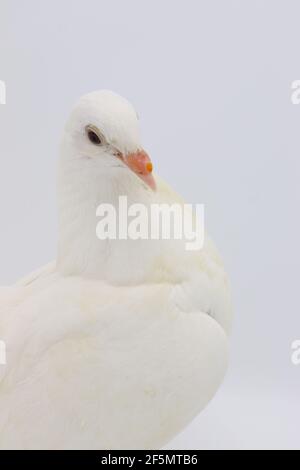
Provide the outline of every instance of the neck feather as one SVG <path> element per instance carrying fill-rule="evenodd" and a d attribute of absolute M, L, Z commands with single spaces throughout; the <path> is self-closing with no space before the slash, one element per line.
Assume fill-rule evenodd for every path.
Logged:
<path fill-rule="evenodd" d="M 114 206 L 118 216 L 119 202 L 119 196 L 127 196 L 128 205 L 138 203 L 149 205 L 155 197 L 155 193 L 145 188 L 135 175 L 126 169 L 115 170 L 110 175 L 98 168 L 92 169 L 89 161 L 70 159 L 66 161 L 62 161 L 59 170 L 58 195 L 59 225 L 58 270 L 65 275 L 69 275 L 100 279 L 119 284 L 131 284 L 145 281 L 153 268 L 156 248 L 143 240 L 100 240 L 96 235 L 96 229 L 99 219 L 96 215 L 97 206 L 108 203 Z"/>

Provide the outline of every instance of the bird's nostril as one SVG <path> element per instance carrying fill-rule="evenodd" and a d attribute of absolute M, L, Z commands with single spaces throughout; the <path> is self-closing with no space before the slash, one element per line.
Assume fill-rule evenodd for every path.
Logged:
<path fill-rule="evenodd" d="M 121 152 L 119 151 L 117 151 L 113 154 L 115 154 L 115 156 L 122 160 L 124 160 L 124 158 Z"/>

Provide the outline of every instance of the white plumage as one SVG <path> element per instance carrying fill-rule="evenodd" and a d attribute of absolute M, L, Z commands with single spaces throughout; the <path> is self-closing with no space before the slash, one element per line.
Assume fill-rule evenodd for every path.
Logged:
<path fill-rule="evenodd" d="M 150 174 L 139 178 L 126 159 L 128 155 L 136 155 L 141 148 L 136 112 L 127 101 L 111 92 L 101 91 L 84 96 L 73 110 L 63 135 L 58 184 L 59 214 L 59 243 L 57 260 L 14 285 L 0 289 L 0 338 L 7 344 L 7 366 L 0 366 L 0 449 L 145 449 L 161 447 L 202 410 L 218 389 L 226 370 L 228 351 L 228 332 L 231 321 L 231 304 L 227 278 L 221 261 L 212 242 L 206 237 L 202 251 L 186 251 L 184 241 L 118 240 L 101 241 L 95 236 L 97 206 L 102 202 L 116 204 L 120 195 L 126 195 L 129 202 L 138 202 L 149 206 L 152 202 L 182 203 L 181 199 L 155 175 L 156 191 L 151 190 Z M 99 131 L 102 145 L 94 145 L 87 137 L 87 125 Z"/>

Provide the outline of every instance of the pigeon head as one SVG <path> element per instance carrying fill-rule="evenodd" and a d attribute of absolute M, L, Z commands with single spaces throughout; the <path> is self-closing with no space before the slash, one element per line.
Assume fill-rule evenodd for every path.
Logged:
<path fill-rule="evenodd" d="M 156 189 L 155 182 L 152 172 L 152 164 L 149 157 L 142 147 L 139 134 L 138 117 L 132 105 L 125 99 L 109 91 L 97 91 L 89 94 L 81 98 L 72 111 L 64 130 L 62 141 L 58 175 L 58 211 L 59 221 L 58 266 L 60 271 L 69 275 L 84 275 L 115 281 L 127 279 L 129 283 L 146 271 L 145 258 L 151 258 L 150 244 L 145 245 L 148 240 L 99 240 L 95 233 L 98 221 L 97 210 L 101 204 L 110 204 L 119 217 L 119 196 L 126 196 L 128 205 L 139 203 L 147 206 L 157 199 L 159 193 Z M 127 269 L 130 263 L 131 269 Z"/>
<path fill-rule="evenodd" d="M 155 181 L 152 174 L 152 163 L 148 155 L 142 147 L 140 142 L 138 116 L 132 105 L 125 99 L 112 92 L 103 90 L 85 95 L 79 101 L 72 112 L 66 126 L 63 141 L 63 157 L 67 159 L 76 160 L 76 165 L 82 165 L 103 176 L 115 179 L 129 179 L 131 184 L 141 184 L 148 189 L 155 190 Z"/>

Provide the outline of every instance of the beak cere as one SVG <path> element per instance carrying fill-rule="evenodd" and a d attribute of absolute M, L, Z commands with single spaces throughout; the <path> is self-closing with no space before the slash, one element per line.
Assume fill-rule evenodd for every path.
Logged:
<path fill-rule="evenodd" d="M 154 191 L 156 187 L 155 181 L 152 174 L 153 166 L 151 161 L 148 155 L 144 150 L 142 150 L 129 154 L 123 158 L 124 163 L 138 176 Z"/>

